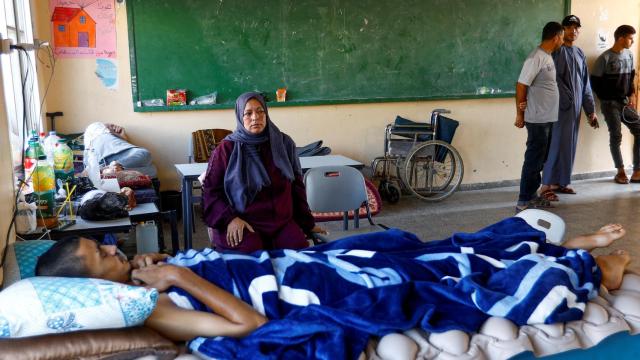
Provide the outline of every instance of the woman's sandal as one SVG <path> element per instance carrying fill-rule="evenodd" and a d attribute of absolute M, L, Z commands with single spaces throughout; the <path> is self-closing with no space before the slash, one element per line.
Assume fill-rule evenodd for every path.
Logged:
<path fill-rule="evenodd" d="M 545 199 L 549 201 L 559 201 L 559 199 L 557 195 L 556 195 L 554 191 L 549 189 L 550 190 L 546 190 L 540 194 L 540 197 Z"/>
<path fill-rule="evenodd" d="M 577 194 L 575 190 L 573 188 L 566 186 L 560 186 L 557 188 L 553 189 L 553 191 L 557 193 L 568 194 Z"/>

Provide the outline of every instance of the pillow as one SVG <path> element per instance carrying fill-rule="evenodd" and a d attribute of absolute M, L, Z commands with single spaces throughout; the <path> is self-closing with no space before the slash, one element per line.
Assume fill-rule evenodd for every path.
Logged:
<path fill-rule="evenodd" d="M 10 244 L 7 250 L 6 262 L 4 266 L 5 276 L 3 286 L 7 287 L 19 280 L 35 276 L 35 269 L 38 257 L 48 250 L 56 241 L 51 240 L 31 240 L 27 241 L 21 241 Z"/>
<path fill-rule="evenodd" d="M 158 290 L 122 284 L 104 280 L 84 278 L 32 277 L 18 282 L 0 292 L 0 337 L 21 337 L 93 329 L 104 329 L 136 326 L 142 324 L 155 308 L 158 295 Z"/>

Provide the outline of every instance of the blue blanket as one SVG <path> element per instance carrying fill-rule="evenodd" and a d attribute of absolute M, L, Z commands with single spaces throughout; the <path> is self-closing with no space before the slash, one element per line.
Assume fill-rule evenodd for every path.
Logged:
<path fill-rule="evenodd" d="M 584 250 L 570 250 L 545 243 L 543 233 L 532 228 L 519 218 L 509 218 L 475 233 L 456 233 L 449 239 L 424 243 L 411 234 L 397 230 L 354 236 L 301 251 L 286 250 L 260 251 L 251 255 L 218 253 L 212 250 L 192 251 L 178 255 L 170 261 L 178 265 L 189 266 L 192 270 L 242 299 L 272 320 L 245 338 L 195 338 L 189 345 L 192 350 L 210 357 L 248 359 L 268 358 L 305 359 L 356 359 L 370 336 L 379 336 L 416 327 L 438 332 L 453 329 L 476 331 L 489 316 L 506 317 L 518 325 L 563 322 L 580 319 L 587 301 L 597 295 L 601 275 L 592 256 Z M 184 296 L 195 310 L 211 311 L 180 289 L 172 288 L 173 296 Z"/>

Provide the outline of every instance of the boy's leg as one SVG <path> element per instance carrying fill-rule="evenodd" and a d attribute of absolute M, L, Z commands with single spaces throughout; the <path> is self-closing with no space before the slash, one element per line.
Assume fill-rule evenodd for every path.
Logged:
<path fill-rule="evenodd" d="M 629 129 L 633 137 L 633 173 L 630 179 L 636 182 L 640 182 L 640 123 L 625 123 L 626 127 Z"/>
<path fill-rule="evenodd" d="M 528 134 L 524 161 L 521 174 L 520 191 L 518 202 L 518 206 L 524 206 L 535 197 L 536 192 L 541 182 L 541 173 L 547 155 L 551 128 L 551 123 L 537 124 L 525 123 Z"/>
<path fill-rule="evenodd" d="M 626 234 L 626 230 L 619 224 L 608 224 L 599 229 L 598 231 L 592 234 L 578 236 L 568 240 L 560 245 L 569 249 L 582 249 L 590 251 L 596 248 L 609 246 L 614 241 L 621 238 Z"/>
<path fill-rule="evenodd" d="M 624 167 L 620 147 L 622 137 L 621 130 L 621 113 L 623 106 L 621 102 L 613 100 L 605 100 L 600 102 L 602 110 L 609 133 L 609 142 L 610 150 L 615 167 L 620 171 L 620 170 L 624 171 Z"/>
<path fill-rule="evenodd" d="M 630 261 L 630 256 L 625 250 L 617 250 L 608 255 L 597 256 L 595 260 L 602 273 L 602 285 L 611 291 L 619 288 L 622 282 L 625 270 Z"/>

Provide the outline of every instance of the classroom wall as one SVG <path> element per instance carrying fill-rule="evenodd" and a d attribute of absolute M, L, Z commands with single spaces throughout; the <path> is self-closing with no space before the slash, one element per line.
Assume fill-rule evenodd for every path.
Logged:
<path fill-rule="evenodd" d="M 337 154 L 343 154 L 366 163 L 382 153 L 384 127 L 398 115 L 415 120 L 426 120 L 431 109 L 444 107 L 452 110 L 451 117 L 462 122 L 453 142 L 465 162 L 465 184 L 486 183 L 518 179 L 523 159 L 526 131 L 513 126 L 515 112 L 513 99 L 495 99 L 314 106 L 284 107 L 274 108 L 270 111 L 272 118 L 283 131 L 291 135 L 298 144 L 305 144 L 321 138 Z M 53 79 L 45 105 L 47 111 L 64 111 L 64 117 L 56 121 L 56 126 L 60 132 L 81 132 L 93 121 L 111 122 L 125 127 L 133 143 L 148 148 L 153 154 L 163 189 L 178 188 L 179 184 L 173 164 L 186 162 L 189 134 L 197 129 L 222 127 L 231 129 L 235 127 L 233 110 L 225 110 L 152 113 L 133 113 L 132 106 L 126 13 L 125 5 L 116 3 L 117 55 L 119 82 L 117 91 L 107 90 L 94 73 L 96 66 L 95 59 L 60 59 L 57 63 Z M 571 11 L 582 19 L 583 27 L 578 43 L 592 63 L 600 52 L 596 45 L 597 31 L 601 30 L 608 35 L 607 48 L 611 45 L 615 27 L 625 22 L 639 28 L 640 22 L 640 0 L 573 0 Z M 583 122 L 574 173 L 588 173 L 614 170 L 608 149 L 608 136 L 601 116 L 601 129 L 594 131 Z M 36 36 L 41 39 L 50 39 L 48 1 L 32 1 Z M 42 92 L 51 71 L 39 63 Z M 624 157 L 630 162 L 630 144 L 628 134 L 623 141 Z M 637 55 L 637 46 L 632 49 Z M 531 37 L 539 38 L 537 33 Z"/>

